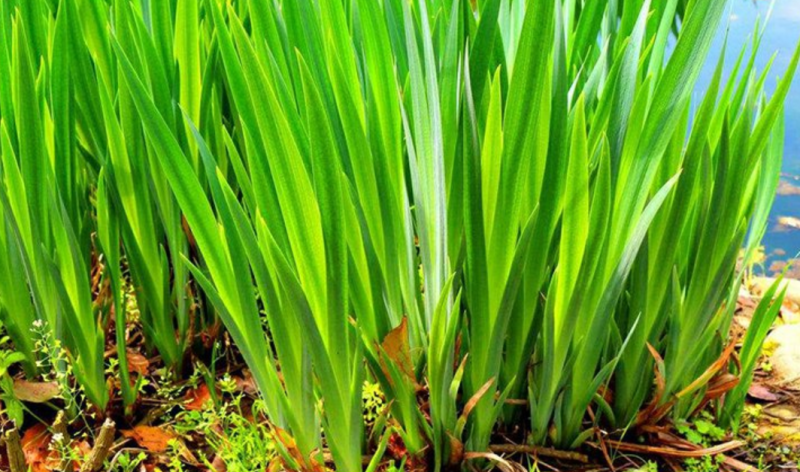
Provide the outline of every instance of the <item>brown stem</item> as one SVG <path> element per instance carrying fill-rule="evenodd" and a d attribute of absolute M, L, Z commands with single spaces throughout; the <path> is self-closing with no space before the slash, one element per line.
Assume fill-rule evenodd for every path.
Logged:
<path fill-rule="evenodd" d="M 585 463 L 589 462 L 588 456 L 581 453 L 557 450 L 552 448 L 526 445 L 502 444 L 500 445 L 491 445 L 489 448 L 492 452 L 500 454 L 513 454 L 518 453 L 552 458 L 557 459 L 567 460 Z"/>
<path fill-rule="evenodd" d="M 750 465 L 736 459 L 724 456 L 724 464 L 730 467 L 735 470 L 743 472 L 760 472 L 758 469 Z"/>
<path fill-rule="evenodd" d="M 57 434 L 62 434 L 66 439 L 67 435 L 67 426 L 66 415 L 64 411 L 60 410 L 57 415 L 53 424 L 53 432 Z"/>
<path fill-rule="evenodd" d="M 115 425 L 112 420 L 106 419 L 97 437 L 95 444 L 90 453 L 88 458 L 80 468 L 80 472 L 96 472 L 100 470 L 108 455 L 113 444 L 115 432 Z"/>
<path fill-rule="evenodd" d="M 22 450 L 19 432 L 16 427 L 6 432 L 5 440 L 8 458 L 11 472 L 27 472 L 27 466 L 23 450 Z"/>
<path fill-rule="evenodd" d="M 613 448 L 621 451 L 628 452 L 657 455 L 666 457 L 683 458 L 694 458 L 720 454 L 743 447 L 745 443 L 741 441 L 732 441 L 709 448 L 692 450 L 680 450 L 667 447 L 661 447 L 641 445 L 609 440 L 607 443 Z"/>

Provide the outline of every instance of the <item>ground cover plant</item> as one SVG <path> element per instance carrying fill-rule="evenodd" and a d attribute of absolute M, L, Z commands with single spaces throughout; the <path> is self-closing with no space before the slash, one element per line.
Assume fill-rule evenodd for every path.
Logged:
<path fill-rule="evenodd" d="M 28 380 L 56 378 L 71 422 L 92 429 L 94 415 L 135 419 L 149 388 L 127 349 L 139 339 L 171 380 L 190 377 L 195 359 L 217 358 L 216 342 L 229 336 L 261 395 L 256 419 L 268 426 L 237 429 L 242 438 L 270 434 L 270 461 L 289 470 L 376 470 L 386 448 L 404 451 L 408 470 L 509 466 L 491 447 L 506 436 L 528 445 L 577 450 L 604 428 L 617 434 L 694 418 L 702 411 L 724 427 L 736 427 L 761 344 L 782 303 L 778 285 L 766 295 L 744 340 L 728 337 L 744 269 L 757 251 L 778 184 L 783 144 L 783 106 L 800 51 L 770 97 L 764 92 L 767 72 L 754 66 L 762 31 L 757 29 L 732 71 L 723 71 L 723 57 L 704 97 L 692 92 L 728 2 L 720 0 L 381 0 L 6 0 L 0 8 L 0 316 Z M 380 394 L 382 406 L 365 422 L 363 385 Z M 732 353 L 737 342 L 743 342 L 741 363 Z M 214 396 L 214 369 L 206 379 Z"/>

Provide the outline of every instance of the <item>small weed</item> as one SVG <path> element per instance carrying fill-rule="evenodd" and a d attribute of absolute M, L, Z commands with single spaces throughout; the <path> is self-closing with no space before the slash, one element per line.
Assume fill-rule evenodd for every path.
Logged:
<path fill-rule="evenodd" d="M 211 466 L 210 459 L 216 456 L 224 462 L 228 472 L 248 472 L 256 470 L 266 470 L 275 459 L 277 452 L 271 429 L 267 423 L 254 420 L 263 416 L 265 406 L 262 400 L 257 400 L 248 408 L 243 404 L 244 396 L 236 391 L 236 382 L 227 375 L 216 383 L 222 393 L 231 399 L 218 408 L 210 401 L 200 410 L 184 410 L 176 416 L 175 430 L 181 435 L 201 434 L 213 453 L 207 456 L 193 450 L 199 461 Z M 173 468 L 174 472 L 181 472 L 181 468 Z M 170 456 L 178 457 L 177 453 Z"/>
<path fill-rule="evenodd" d="M 42 380 L 46 382 L 56 382 L 60 389 L 60 397 L 65 403 L 64 409 L 69 413 L 71 419 L 87 411 L 88 401 L 83 385 L 74 381 L 75 377 L 72 360 L 60 340 L 56 339 L 46 322 L 38 320 L 33 323 L 32 331 L 34 338 L 34 346 L 39 355 L 37 366 L 41 373 Z M 89 413 L 90 417 L 94 418 L 94 413 Z"/>
<path fill-rule="evenodd" d="M 168 454 L 169 460 L 168 462 L 169 472 L 184 472 L 184 467 L 181 459 L 184 446 L 178 440 L 174 439 L 169 441 L 168 446 Z"/>
<path fill-rule="evenodd" d="M 640 467 L 636 469 L 632 469 L 627 472 L 659 472 L 659 469 L 657 463 L 653 461 L 648 461 L 647 463 Z"/>
<path fill-rule="evenodd" d="M 724 456 L 720 455 L 712 456 L 708 455 L 701 458 L 686 459 L 684 462 L 686 472 L 717 472 L 721 470 L 720 467 L 724 460 Z"/>
<path fill-rule="evenodd" d="M 724 430 L 715 425 L 713 417 L 710 413 L 703 411 L 698 417 L 690 421 L 678 425 L 677 429 L 689 442 L 705 448 L 710 446 L 723 440 L 726 434 Z M 724 459 L 723 455 L 713 456 L 708 455 L 701 458 L 685 459 L 684 464 L 687 472 L 717 472 L 721 463 Z"/>
<path fill-rule="evenodd" d="M 0 324 L 0 397 L 4 406 L 3 412 L 13 421 L 17 424 L 22 424 L 24 412 L 23 404 L 18 400 L 13 391 L 13 380 L 8 370 L 12 365 L 22 362 L 25 358 L 22 353 L 14 351 L 11 345 L 9 337 L 5 335 L 3 324 Z"/>
<path fill-rule="evenodd" d="M 112 468 L 109 472 L 138 472 L 141 468 L 143 462 L 147 459 L 147 455 L 143 452 L 138 453 L 136 456 L 132 456 L 129 452 L 124 452 L 117 456 Z"/>
<path fill-rule="evenodd" d="M 725 436 L 725 431 L 721 428 L 715 425 L 713 418 L 709 412 L 702 412 L 699 417 L 687 422 L 677 425 L 678 432 L 685 436 L 687 440 L 699 446 L 708 447 L 714 443 L 723 440 Z"/>

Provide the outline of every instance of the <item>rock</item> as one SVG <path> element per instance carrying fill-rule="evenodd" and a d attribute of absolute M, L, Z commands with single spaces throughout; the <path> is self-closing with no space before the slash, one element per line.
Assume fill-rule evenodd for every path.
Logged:
<path fill-rule="evenodd" d="M 800 326 L 785 325 L 774 328 L 767 338 L 765 344 L 765 351 L 769 345 L 776 350 L 783 347 L 789 347 L 793 344 L 800 346 L 798 342 L 800 339 Z"/>
<path fill-rule="evenodd" d="M 754 399 L 759 400 L 765 402 L 775 402 L 780 401 L 781 397 L 773 392 L 772 392 L 770 388 L 766 386 L 759 383 L 753 383 L 750 387 L 748 391 L 748 396 Z"/>
<path fill-rule="evenodd" d="M 800 313 L 790 309 L 784 307 L 781 311 L 781 318 L 785 324 L 800 324 Z"/>
<path fill-rule="evenodd" d="M 800 411 L 797 406 L 790 403 L 776 404 L 764 407 L 757 420 L 757 434 L 763 438 L 767 437 L 778 444 L 792 446 L 800 444 Z"/>
<path fill-rule="evenodd" d="M 752 317 L 748 315 L 735 315 L 734 318 L 735 327 L 740 328 L 741 332 L 737 330 L 737 334 L 743 334 L 749 327 L 752 321 Z"/>
<path fill-rule="evenodd" d="M 795 230 L 800 229 L 800 219 L 795 217 L 787 216 L 777 218 L 778 226 L 786 230 Z"/>
<path fill-rule="evenodd" d="M 800 427 L 793 424 L 788 425 L 774 424 L 770 424 L 763 424 L 758 427 L 757 432 L 762 437 L 768 435 L 778 440 L 780 444 L 793 445 L 800 443 Z"/>
<path fill-rule="evenodd" d="M 783 387 L 794 390 L 800 390 L 800 325 L 794 324 L 793 325 L 787 324 L 775 328 L 770 334 L 765 342 L 764 349 L 765 353 L 771 353 L 770 361 L 772 366 L 772 375 Z"/>
<path fill-rule="evenodd" d="M 781 180 L 777 190 L 777 194 L 783 196 L 796 196 L 800 195 L 800 186 L 791 183 L 785 180 Z"/>
<path fill-rule="evenodd" d="M 732 328 L 732 335 L 739 336 L 744 335 L 744 333 L 749 327 L 751 323 L 753 314 L 758 304 L 759 300 L 754 297 L 747 288 L 742 286 L 739 292 L 734 318 L 734 324 Z"/>
<path fill-rule="evenodd" d="M 785 287 L 787 288 L 785 300 L 795 305 L 800 305 L 800 280 L 784 279 L 781 285 L 781 288 Z M 765 277 L 755 277 L 750 282 L 749 290 L 756 295 L 761 295 L 769 290 L 769 289 L 776 280 L 775 278 Z"/>

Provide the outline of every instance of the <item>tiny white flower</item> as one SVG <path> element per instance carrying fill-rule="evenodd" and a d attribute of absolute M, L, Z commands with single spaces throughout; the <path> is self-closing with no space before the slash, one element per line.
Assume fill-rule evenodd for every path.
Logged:
<path fill-rule="evenodd" d="M 59 442 L 63 441 L 64 437 L 63 433 L 54 433 L 52 437 L 52 442 L 57 443 L 61 443 Z"/>
<path fill-rule="evenodd" d="M 33 322 L 33 326 L 36 328 L 40 328 L 44 325 L 43 324 L 42 320 L 38 319 Z"/>

